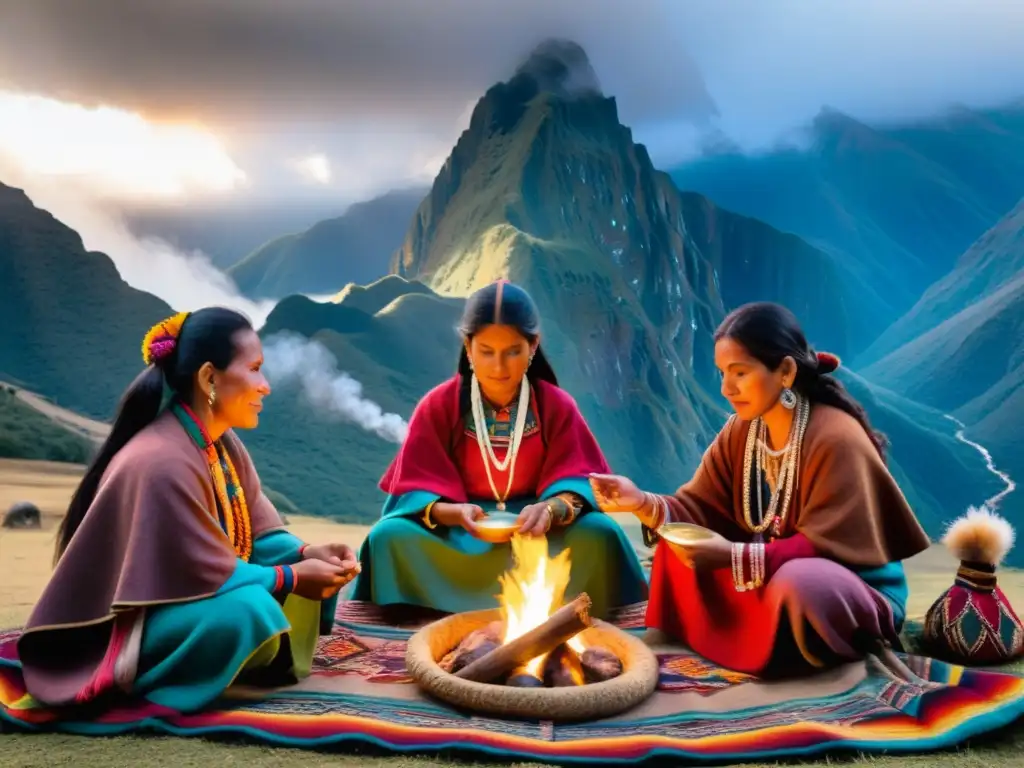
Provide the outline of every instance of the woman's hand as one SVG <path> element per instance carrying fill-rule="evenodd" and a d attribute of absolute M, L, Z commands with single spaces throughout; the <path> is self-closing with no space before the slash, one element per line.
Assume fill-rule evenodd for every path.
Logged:
<path fill-rule="evenodd" d="M 672 543 L 672 548 L 688 566 L 696 570 L 712 570 L 722 568 L 731 567 L 733 543 L 716 533 L 711 538 L 694 541 L 685 545 Z"/>
<path fill-rule="evenodd" d="M 545 535 L 553 524 L 552 515 L 549 509 L 549 502 L 543 501 L 525 507 L 520 513 L 517 520 L 519 525 L 518 534 L 526 536 L 538 536 Z"/>
<path fill-rule="evenodd" d="M 305 559 L 291 566 L 295 575 L 296 583 L 293 589 L 294 594 L 315 601 L 324 600 L 330 598 L 355 577 L 359 570 L 358 563 L 355 569 L 347 571 L 339 565 L 318 559 Z"/>
<path fill-rule="evenodd" d="M 466 503 L 459 504 L 436 502 L 431 510 L 431 517 L 435 522 L 448 527 L 461 527 L 475 536 L 477 532 L 476 522 L 486 516 L 482 508 L 478 505 Z"/>
<path fill-rule="evenodd" d="M 304 548 L 302 556 L 304 560 L 314 559 L 337 565 L 347 571 L 355 570 L 358 565 L 357 557 L 352 548 L 342 543 L 327 543 L 329 544 L 311 545 Z"/>
<path fill-rule="evenodd" d="M 621 512 L 636 513 L 642 511 L 645 504 L 645 498 L 643 492 L 628 478 L 615 475 L 591 474 L 589 480 L 599 509 L 604 512 Z"/>

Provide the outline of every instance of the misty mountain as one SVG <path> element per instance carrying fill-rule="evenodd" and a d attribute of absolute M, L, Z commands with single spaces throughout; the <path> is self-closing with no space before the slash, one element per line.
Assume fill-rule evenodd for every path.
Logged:
<path fill-rule="evenodd" d="M 103 253 L 86 251 L 80 235 L 45 211 L 34 206 L 23 190 L 0 185 L 0 377 L 52 398 L 61 405 L 102 420 L 109 419 L 124 388 L 143 368 L 140 345 L 144 333 L 155 323 L 173 313 L 170 307 L 157 297 L 131 287 L 123 281 L 110 258 Z"/>
<path fill-rule="evenodd" d="M 854 303 L 865 326 L 856 348 L 863 349 L 917 301 L 923 291 L 952 268 L 957 258 L 1024 195 L 1024 104 L 1001 109 L 973 110 L 961 108 L 934 119 L 893 126 L 871 126 L 831 109 L 823 110 L 805 135 L 805 145 L 752 156 L 726 150 L 717 152 L 670 171 L 678 187 L 710 197 L 717 204 L 798 235 L 830 254 L 849 282 L 839 295 Z"/>
<path fill-rule="evenodd" d="M 998 466 L 1020 482 L 1024 475 L 1024 200 L 966 251 L 950 273 L 930 287 L 905 316 L 891 326 L 863 356 L 872 363 L 864 368 L 864 373 L 871 381 L 952 414 L 967 426 L 966 437 L 987 447 Z M 1004 510 L 1015 516 L 1024 515 L 1024 501 L 1018 492 L 1004 499 Z"/>
<path fill-rule="evenodd" d="M 545 320 L 544 342 L 564 385 L 576 397 L 616 471 L 626 473 L 648 487 L 670 491 L 688 476 L 726 415 L 713 368 L 713 330 L 727 311 L 742 302 L 758 299 L 780 301 L 795 308 L 815 343 L 841 350 L 863 327 L 863 307 L 844 288 L 847 276 L 831 255 L 759 221 L 723 210 L 702 195 L 679 192 L 669 176 L 654 169 L 645 150 L 619 122 L 614 100 L 595 93 L 558 95 L 522 73 L 491 88 L 475 107 L 469 129 L 462 135 L 420 208 L 392 265 L 397 274 L 422 281 L 444 295 L 463 295 L 502 275 L 524 285 L 537 300 Z M 847 379 L 883 429 L 893 436 L 893 467 L 932 535 L 994 484 L 977 452 L 955 439 L 953 426 L 942 414 L 846 373 Z"/>
<path fill-rule="evenodd" d="M 203 252 L 219 270 L 226 270 L 263 245 L 284 233 L 301 232 L 321 220 L 337 215 L 339 206 L 319 200 L 254 200 L 243 196 L 219 201 L 206 199 L 158 205 L 129 205 L 122 213 L 127 227 L 137 238 L 152 237 L 165 241 L 182 253 Z"/>
<path fill-rule="evenodd" d="M 266 242 L 230 268 L 228 272 L 243 293 L 255 299 L 268 298 L 274 299 L 297 293 L 316 294 L 332 293 L 348 283 L 368 283 L 386 274 L 390 255 L 400 244 L 402 235 L 424 194 L 420 189 L 393 191 L 368 201 L 354 204 L 341 216 L 320 221 L 301 232 L 280 236 Z"/>

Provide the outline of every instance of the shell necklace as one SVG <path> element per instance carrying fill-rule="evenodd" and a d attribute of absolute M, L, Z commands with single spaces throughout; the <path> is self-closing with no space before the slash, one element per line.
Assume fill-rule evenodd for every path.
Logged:
<path fill-rule="evenodd" d="M 799 396 L 787 447 L 783 449 L 782 464 L 767 512 L 763 508 L 762 489 L 763 479 L 762 452 L 764 448 L 759 448 L 759 437 L 767 438 L 766 428 L 761 418 L 756 419 L 749 427 L 745 449 L 743 473 L 743 512 L 745 523 L 759 541 L 762 534 L 771 527 L 775 537 L 779 535 L 787 515 L 793 491 L 797 481 L 802 443 L 809 418 L 810 404 L 805 398 Z M 755 466 L 759 522 L 755 525 L 752 515 L 751 476 Z"/>
<path fill-rule="evenodd" d="M 478 378 L 473 374 L 471 378 L 471 401 L 476 437 L 490 487 L 498 503 L 497 508 L 501 511 L 505 510 L 505 503 L 511 490 L 514 478 L 516 460 L 523 438 L 528 411 L 530 390 L 528 377 L 524 376 L 521 385 L 515 424 L 508 449 L 503 460 L 499 461 L 494 452 L 486 422 L 486 416 Z M 506 490 L 503 496 L 498 493 L 492 474 L 491 466 L 501 472 L 509 471 Z"/>

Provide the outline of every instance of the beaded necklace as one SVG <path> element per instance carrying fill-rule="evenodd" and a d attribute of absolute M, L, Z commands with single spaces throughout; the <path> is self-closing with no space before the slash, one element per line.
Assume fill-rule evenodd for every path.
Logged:
<path fill-rule="evenodd" d="M 758 445 L 766 445 L 767 435 L 763 422 L 760 417 L 750 424 L 745 450 L 743 473 L 743 508 L 744 520 L 757 541 L 761 541 L 763 533 L 771 528 L 771 535 L 776 536 L 780 534 L 788 512 L 793 491 L 797 482 L 802 444 L 810 413 L 810 403 L 799 395 L 787 447 L 783 451 L 781 466 L 767 511 L 763 510 L 763 462 Z M 751 474 L 756 474 L 755 482 L 757 489 L 758 524 L 754 523 L 752 512 Z"/>
<path fill-rule="evenodd" d="M 525 431 L 526 420 L 529 412 L 529 402 L 530 388 L 528 380 L 525 374 L 521 383 L 516 421 L 511 434 L 508 448 L 504 459 L 499 461 L 495 454 L 487 427 L 485 410 L 479 383 L 474 373 L 471 380 L 471 401 L 476 437 L 489 484 L 497 502 L 498 511 L 505 511 L 506 501 L 511 490 L 515 474 L 516 462 Z M 492 464 L 499 472 L 510 471 L 504 495 L 499 494 L 491 470 Z"/>
<path fill-rule="evenodd" d="M 244 492 L 233 464 L 227 451 L 221 441 L 213 442 L 203 424 L 191 409 L 176 399 L 170 408 L 192 440 L 203 453 L 207 461 L 217 500 L 219 522 L 231 543 L 238 557 L 245 561 L 250 559 L 253 544 L 250 515 L 245 499 Z"/>

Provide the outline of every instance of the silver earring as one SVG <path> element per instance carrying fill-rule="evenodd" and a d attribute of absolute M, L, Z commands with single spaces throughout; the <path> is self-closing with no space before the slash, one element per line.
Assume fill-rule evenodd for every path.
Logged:
<path fill-rule="evenodd" d="M 779 400 L 783 407 L 791 411 L 797 405 L 797 399 L 796 395 L 791 388 L 787 387 L 781 391 Z"/>

